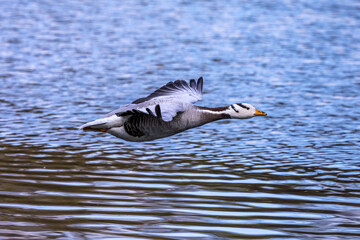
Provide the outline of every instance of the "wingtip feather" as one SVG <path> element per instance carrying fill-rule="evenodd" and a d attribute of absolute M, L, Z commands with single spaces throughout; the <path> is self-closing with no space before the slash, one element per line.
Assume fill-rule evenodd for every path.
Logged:
<path fill-rule="evenodd" d="M 197 90 L 200 92 L 202 92 L 203 88 L 203 77 L 200 77 L 197 82 Z"/>

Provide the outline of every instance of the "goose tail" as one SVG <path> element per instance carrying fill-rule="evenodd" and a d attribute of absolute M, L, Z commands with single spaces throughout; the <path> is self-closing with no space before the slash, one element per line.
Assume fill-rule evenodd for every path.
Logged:
<path fill-rule="evenodd" d="M 119 127 L 123 125 L 123 121 L 122 121 L 121 117 L 117 117 L 116 115 L 111 115 L 113 116 L 98 119 L 87 123 L 79 127 L 79 130 L 88 131 L 106 132 L 108 130 L 114 127 Z"/>

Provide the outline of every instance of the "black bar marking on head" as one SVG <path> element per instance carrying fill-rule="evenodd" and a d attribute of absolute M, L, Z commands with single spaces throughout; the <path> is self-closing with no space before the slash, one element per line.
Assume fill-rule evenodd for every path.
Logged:
<path fill-rule="evenodd" d="M 241 103 L 236 104 L 243 108 L 249 110 L 250 108 L 246 106 Z"/>
<path fill-rule="evenodd" d="M 236 108 L 232 105 L 231 105 L 232 109 L 237 113 L 239 113 L 238 109 L 237 111 Z"/>

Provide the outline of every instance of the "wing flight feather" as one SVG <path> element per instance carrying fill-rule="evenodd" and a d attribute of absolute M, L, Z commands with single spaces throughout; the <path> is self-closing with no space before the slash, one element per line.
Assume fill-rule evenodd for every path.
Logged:
<path fill-rule="evenodd" d="M 190 80 L 189 84 L 183 80 L 177 80 L 174 82 L 170 82 L 155 91 L 146 97 L 137 99 L 131 104 L 125 105 L 119 108 L 106 115 L 106 116 L 110 116 L 114 114 L 121 117 L 124 113 L 128 115 L 135 110 L 146 114 L 153 115 L 160 117 L 165 121 L 170 121 L 176 116 L 178 112 L 184 111 L 186 106 L 202 99 L 203 79 L 204 78 L 200 77 L 197 82 L 193 79 Z"/>

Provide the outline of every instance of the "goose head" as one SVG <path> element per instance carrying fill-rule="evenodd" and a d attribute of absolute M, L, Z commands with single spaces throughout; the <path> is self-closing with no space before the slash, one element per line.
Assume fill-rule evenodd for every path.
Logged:
<path fill-rule="evenodd" d="M 247 103 L 237 103 L 229 106 L 229 108 L 227 112 L 231 118 L 238 119 L 242 119 L 251 118 L 257 116 L 264 116 L 268 115 L 264 112 L 258 110 L 254 107 L 251 105 Z"/>

